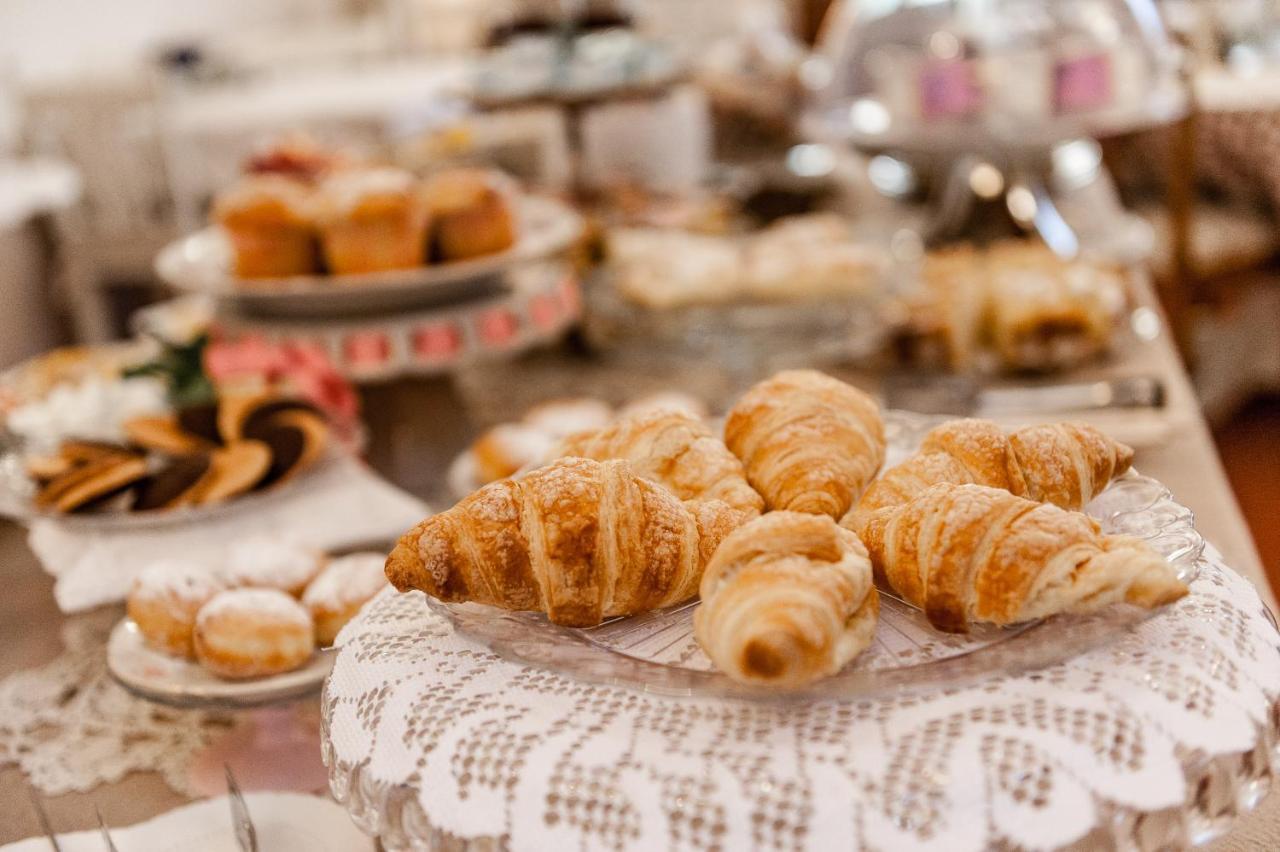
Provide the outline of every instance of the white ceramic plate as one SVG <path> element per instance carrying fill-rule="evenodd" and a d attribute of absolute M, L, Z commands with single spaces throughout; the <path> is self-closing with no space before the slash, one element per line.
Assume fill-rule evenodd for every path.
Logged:
<path fill-rule="evenodd" d="M 213 296 L 243 312 L 284 316 L 324 316 L 393 311 L 481 292 L 496 285 L 494 278 L 514 263 L 545 257 L 568 248 L 582 233 L 583 221 L 577 213 L 563 203 L 547 197 L 523 196 L 517 204 L 519 238 L 514 246 L 504 252 L 465 261 L 377 273 L 353 275 L 318 275 L 273 279 L 241 280 L 231 274 L 232 248 L 223 229 L 211 226 L 173 242 L 161 251 L 155 262 L 157 276 L 179 290 Z"/>
<path fill-rule="evenodd" d="M 148 700 L 179 707 L 224 708 L 243 708 L 283 702 L 307 696 L 319 691 L 333 664 L 335 655 L 332 649 L 318 650 L 302 668 L 274 676 L 238 681 L 221 679 L 197 663 L 158 652 L 146 645 L 138 627 L 131 619 L 125 618 L 112 629 L 107 648 L 108 668 L 113 678 L 129 691 Z"/>

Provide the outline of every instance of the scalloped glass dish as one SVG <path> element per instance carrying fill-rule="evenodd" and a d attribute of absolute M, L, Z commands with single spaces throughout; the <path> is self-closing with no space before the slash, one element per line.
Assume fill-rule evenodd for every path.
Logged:
<path fill-rule="evenodd" d="M 1052 664 L 1107 643 L 1153 613 L 1121 604 L 1087 616 L 1060 616 L 1008 628 L 978 627 L 968 635 L 944 634 L 930 627 L 922 612 L 882 590 L 882 610 L 874 644 L 838 674 L 802 690 L 786 692 L 742 685 L 715 671 L 691 635 L 694 603 L 633 617 L 615 619 L 588 630 L 554 626 L 540 614 L 510 612 L 475 604 L 447 604 L 429 598 L 429 604 L 462 632 L 512 661 L 536 665 L 589 682 L 633 688 L 661 695 L 785 700 L 858 697 L 910 690 L 952 687 L 994 674 L 1032 670 Z M 1130 470 L 1085 508 L 1107 532 L 1140 537 L 1168 559 L 1185 583 L 1194 579 L 1204 542 L 1194 528 L 1191 511 L 1176 503 L 1164 485 Z M 889 450 L 886 467 L 897 463 L 917 447 L 924 433 L 943 419 L 889 411 L 885 416 Z"/>

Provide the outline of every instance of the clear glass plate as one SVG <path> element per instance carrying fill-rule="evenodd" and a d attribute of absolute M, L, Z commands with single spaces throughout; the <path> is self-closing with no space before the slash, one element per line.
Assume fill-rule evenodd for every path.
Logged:
<path fill-rule="evenodd" d="M 509 612 L 476 604 L 447 604 L 428 598 L 429 603 L 460 631 L 510 660 L 536 665 L 591 682 L 630 687 L 657 694 L 704 697 L 742 697 L 773 700 L 844 698 L 910 690 L 952 687 L 994 674 L 1024 671 L 1049 665 L 1107 643 L 1153 613 L 1135 607 L 1119 604 L 1087 616 L 1064 615 L 1008 628 L 977 627 L 968 635 L 944 634 L 933 629 L 919 610 L 882 590 L 882 610 L 874 644 L 840 673 L 800 691 L 784 692 L 739 684 L 716 671 L 693 639 L 692 616 L 696 602 L 634 617 L 615 619 L 588 630 L 551 625 L 541 614 Z M 1184 582 L 1192 581 L 1205 543 L 1194 529 L 1192 511 L 1176 503 L 1165 486 L 1130 470 L 1085 508 L 1107 532 L 1141 537 L 1171 562 Z M 886 468 L 914 452 L 925 432 L 943 419 L 889 411 L 885 419 L 889 450 Z"/>

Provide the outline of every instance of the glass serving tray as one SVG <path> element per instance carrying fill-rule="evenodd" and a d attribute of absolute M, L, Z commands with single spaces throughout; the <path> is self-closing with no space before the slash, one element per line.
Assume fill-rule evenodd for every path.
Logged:
<path fill-rule="evenodd" d="M 977 626 L 967 635 L 946 634 L 933 629 L 919 610 L 882 589 L 881 614 L 873 645 L 837 675 L 795 692 L 741 685 L 715 670 L 693 638 L 692 617 L 697 602 L 634 617 L 614 619 L 589 630 L 552 625 L 541 614 L 512 612 L 476 604 L 448 604 L 428 598 L 429 603 L 460 631 L 508 659 L 547 668 L 589 682 L 628 687 L 663 695 L 702 697 L 737 697 L 774 700 L 851 697 L 909 690 L 949 688 L 994 674 L 1026 671 L 1050 665 L 1109 642 L 1153 613 L 1121 603 L 1087 616 L 1064 615 L 1006 628 Z M 1163 484 L 1130 470 L 1090 503 L 1085 511 L 1098 520 L 1105 532 L 1140 537 L 1169 560 L 1185 583 L 1194 579 L 1204 542 L 1194 528 L 1192 511 L 1176 503 Z M 915 450 L 926 431 L 944 419 L 887 411 L 885 420 L 889 451 L 885 467 L 893 466 Z"/>

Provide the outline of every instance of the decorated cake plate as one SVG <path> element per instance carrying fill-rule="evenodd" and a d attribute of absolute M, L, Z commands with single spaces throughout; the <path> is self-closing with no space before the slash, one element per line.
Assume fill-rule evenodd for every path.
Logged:
<path fill-rule="evenodd" d="M 527 261 L 549 257 L 567 249 L 582 234 L 583 219 L 567 205 L 549 197 L 523 195 L 517 203 L 518 237 L 514 246 L 502 252 L 469 260 L 385 272 L 347 275 L 316 275 L 271 279 L 241 280 L 232 275 L 232 247 L 224 231 L 215 225 L 182 238 L 164 248 L 157 257 L 154 268 L 161 279 L 181 291 L 212 296 L 239 313 L 286 317 L 326 317 L 391 312 L 497 290 L 497 277 L 511 267 Z"/>

